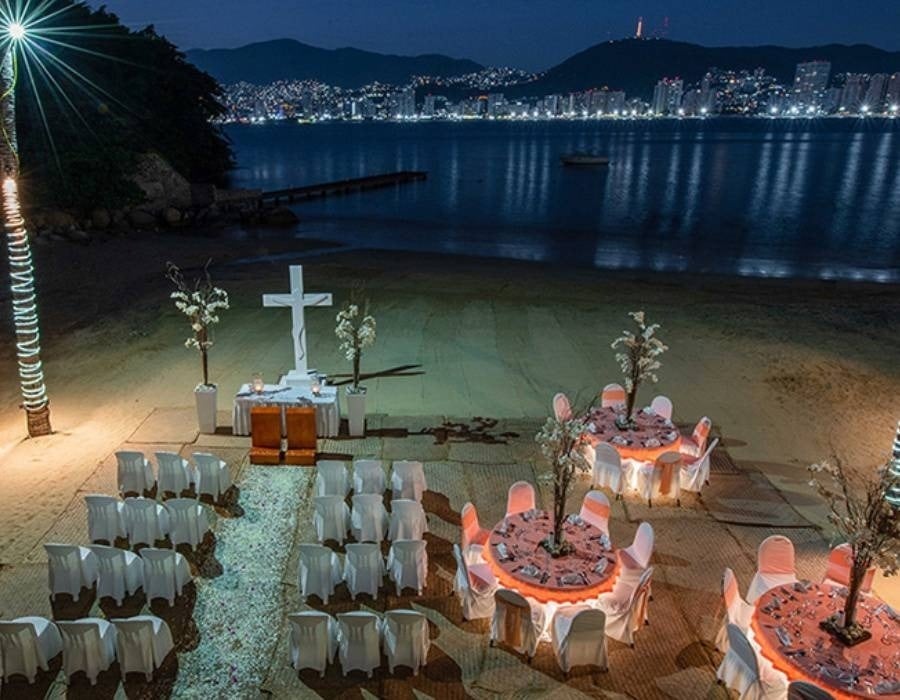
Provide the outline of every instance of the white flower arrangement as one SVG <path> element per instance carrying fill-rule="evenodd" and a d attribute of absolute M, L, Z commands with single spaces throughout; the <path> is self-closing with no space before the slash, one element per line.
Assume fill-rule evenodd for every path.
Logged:
<path fill-rule="evenodd" d="M 614 340 L 611 345 L 612 349 L 622 349 L 615 356 L 623 373 L 625 388 L 628 395 L 625 418 L 630 422 L 638 389 L 641 383 L 646 380 L 656 383 L 658 379 L 657 372 L 662 366 L 658 358 L 669 348 L 655 336 L 656 332 L 659 328 L 659 324 L 647 324 L 644 310 L 628 313 L 636 325 L 635 331 L 625 330 L 622 335 Z"/>
<path fill-rule="evenodd" d="M 360 364 L 363 349 L 373 346 L 376 340 L 376 321 L 368 312 L 368 302 L 362 311 L 359 305 L 351 301 L 338 312 L 336 319 L 335 334 L 340 341 L 339 348 L 347 360 L 353 364 L 353 379 L 351 391 L 355 393 L 360 393 Z"/>

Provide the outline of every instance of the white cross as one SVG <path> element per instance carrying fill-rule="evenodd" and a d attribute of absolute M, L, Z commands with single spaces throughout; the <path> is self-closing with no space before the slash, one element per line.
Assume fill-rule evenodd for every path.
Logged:
<path fill-rule="evenodd" d="M 292 264 L 289 268 L 290 276 L 291 292 L 287 294 L 264 294 L 262 298 L 264 307 L 291 307 L 292 313 L 292 334 L 294 347 L 295 365 L 295 372 L 304 376 L 308 370 L 306 335 L 304 312 L 305 307 L 332 306 L 332 294 L 304 294 L 302 266 Z"/>

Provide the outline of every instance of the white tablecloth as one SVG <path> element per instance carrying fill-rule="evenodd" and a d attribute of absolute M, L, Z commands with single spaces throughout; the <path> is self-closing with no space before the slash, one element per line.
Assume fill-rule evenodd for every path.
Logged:
<path fill-rule="evenodd" d="M 316 409 L 317 435 L 321 437 L 337 436 L 340 424 L 340 414 L 337 387 L 331 386 L 323 386 L 319 396 L 314 396 L 310 390 L 266 384 L 263 393 L 258 395 L 252 392 L 249 384 L 243 384 L 235 397 L 233 409 L 233 435 L 249 435 L 251 431 L 250 416 L 250 407 L 263 405 L 294 406 L 313 405 Z M 284 435 L 284 415 L 282 411 L 282 432 Z"/>

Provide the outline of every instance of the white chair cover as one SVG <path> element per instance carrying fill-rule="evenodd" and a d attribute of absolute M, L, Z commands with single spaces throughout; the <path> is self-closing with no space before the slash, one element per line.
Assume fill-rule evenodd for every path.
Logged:
<path fill-rule="evenodd" d="M 89 538 L 91 542 L 102 540 L 112 545 L 117 537 L 126 537 L 127 533 L 123 514 L 124 506 L 123 502 L 117 497 L 97 494 L 86 495 L 84 500 L 87 508 Z"/>
<path fill-rule="evenodd" d="M 606 616 L 602 610 L 597 610 L 588 605 L 572 605 L 560 607 L 554 616 L 551 627 L 551 643 L 560 668 L 567 674 L 573 666 L 590 665 L 598 667 L 603 671 L 608 670 L 608 656 L 605 630 Z"/>
<path fill-rule="evenodd" d="M 331 615 L 318 611 L 310 610 L 287 615 L 291 630 L 291 666 L 297 671 L 308 668 L 316 669 L 323 678 L 328 665 L 333 661 L 337 646 L 337 623 Z"/>
<path fill-rule="evenodd" d="M 606 635 L 634 647 L 634 633 L 648 621 L 648 604 L 652 579 L 653 567 L 644 570 L 637 582 L 621 578 L 616 583 L 612 592 L 599 595 L 597 607 L 606 614 Z"/>
<path fill-rule="evenodd" d="M 705 450 L 711 428 L 711 419 L 705 416 L 700 419 L 689 437 L 683 437 L 680 449 L 681 452 L 694 457 L 699 457 Z"/>
<path fill-rule="evenodd" d="M 384 646 L 390 672 L 394 673 L 395 666 L 405 666 L 411 668 L 414 676 L 418 674 L 419 668 L 426 665 L 428 652 L 430 647 L 430 638 L 427 618 L 422 613 L 411 610 L 393 610 L 385 613 L 383 623 Z"/>
<path fill-rule="evenodd" d="M 148 603 L 156 598 L 163 598 L 168 601 L 170 607 L 174 606 L 175 598 L 181 595 L 184 586 L 192 580 L 190 568 L 186 559 L 181 554 L 169 549 L 158 549 L 150 547 L 141 549 L 140 554 L 144 564 L 144 590 Z"/>
<path fill-rule="evenodd" d="M 589 491 L 584 498 L 580 513 L 580 518 L 601 530 L 605 534 L 609 535 L 609 530 L 608 526 L 610 513 L 610 504 L 608 499 L 604 493 L 599 491 Z"/>
<path fill-rule="evenodd" d="M 679 477 L 680 483 L 680 489 L 683 490 L 697 493 L 701 493 L 703 487 L 709 480 L 711 454 L 719 442 L 718 437 L 710 443 L 703 455 L 681 468 Z"/>
<path fill-rule="evenodd" d="M 57 622 L 63 645 L 63 670 L 68 680 L 77 671 L 84 671 L 91 685 L 96 685 L 98 674 L 107 670 L 115 659 L 116 629 L 110 622 L 97 618 L 83 618 L 73 622 Z"/>
<path fill-rule="evenodd" d="M 353 599 L 360 593 L 366 593 L 376 600 L 385 574 L 384 562 L 379 545 L 372 543 L 347 543 L 345 547 L 345 553 L 343 578 L 346 583 Z"/>
<path fill-rule="evenodd" d="M 321 543 L 327 540 L 333 540 L 342 545 L 347 536 L 350 523 L 350 511 L 343 498 L 339 496 L 315 496 L 314 501 L 314 524 L 318 540 Z"/>
<path fill-rule="evenodd" d="M 747 602 L 752 605 L 765 592 L 775 587 L 796 582 L 794 546 L 787 537 L 780 535 L 774 535 L 765 539 L 758 548 L 758 568 L 750 584 L 747 595 Z"/>
<path fill-rule="evenodd" d="M 490 636 L 491 644 L 498 641 L 506 644 L 520 653 L 524 653 L 530 658 L 534 656 L 544 625 L 544 608 L 539 605 L 532 605 L 530 601 L 514 591 L 500 587 L 494 594 L 495 608 L 491 624 Z"/>
<path fill-rule="evenodd" d="M 463 551 L 473 545 L 482 546 L 487 542 L 491 532 L 481 528 L 477 511 L 475 505 L 468 501 L 463 507 L 460 514 L 461 522 L 461 544 Z"/>
<path fill-rule="evenodd" d="M 761 672 L 758 656 L 743 631 L 735 625 L 727 625 L 728 649 L 717 671 L 717 678 L 728 687 L 736 690 L 741 700 L 784 700 L 787 690 L 787 680 L 784 674 L 770 667 L 763 667 Z"/>
<path fill-rule="evenodd" d="M 620 384 L 612 383 L 604 387 L 601 394 L 601 405 L 605 408 L 625 405 L 627 400 L 627 396 L 624 388 Z"/>
<path fill-rule="evenodd" d="M 828 558 L 826 572 L 823 582 L 840 587 L 848 587 L 850 582 L 850 574 L 852 567 L 852 548 L 847 542 L 833 547 Z M 860 590 L 865 593 L 870 593 L 876 571 L 874 566 L 868 569 L 861 584 Z"/>
<path fill-rule="evenodd" d="M 192 549 L 196 548 L 203 540 L 210 527 L 206 508 L 193 498 L 174 498 L 166 501 L 165 505 L 169 519 L 169 537 L 173 547 L 183 543 L 189 544 Z"/>
<path fill-rule="evenodd" d="M 567 396 L 563 393 L 557 393 L 553 398 L 552 404 L 553 406 L 554 415 L 558 421 L 567 421 L 572 419 L 573 415 L 570 402 Z"/>
<path fill-rule="evenodd" d="M 664 470 L 656 467 L 654 462 L 643 462 L 634 472 L 634 480 L 636 488 L 643 499 L 651 503 L 653 498 L 661 495 L 660 491 Z M 667 498 L 680 499 L 680 470 L 673 471 L 670 483 L 670 488 Z"/>
<path fill-rule="evenodd" d="M 511 485 L 508 491 L 508 495 L 506 513 L 506 517 L 535 509 L 535 491 L 533 486 L 529 482 L 521 481 L 517 481 Z"/>
<path fill-rule="evenodd" d="M 120 451 L 116 453 L 117 465 L 117 481 L 119 492 L 123 494 L 136 491 L 141 496 L 145 490 L 150 491 L 156 483 L 150 463 L 141 452 L 129 451 Z"/>
<path fill-rule="evenodd" d="M 38 670 L 49 671 L 49 661 L 57 656 L 62 650 L 62 641 L 58 628 L 49 620 L 44 617 L 19 617 L 11 621 L 0 621 L 0 675 L 5 680 L 16 674 L 25 676 L 29 683 L 34 683 Z"/>
<path fill-rule="evenodd" d="M 388 515 L 384 505 L 382 493 L 374 494 L 360 493 L 353 496 L 351 500 L 353 505 L 351 516 L 351 530 L 355 539 L 360 542 L 371 542 L 382 543 L 388 527 Z"/>
<path fill-rule="evenodd" d="M 375 494 L 382 495 L 386 488 L 386 482 L 383 464 L 381 460 L 367 459 L 359 459 L 354 462 L 354 468 L 353 481 L 355 494 Z"/>
<path fill-rule="evenodd" d="M 97 598 L 112 597 L 117 605 L 121 605 L 125 597 L 132 595 L 139 589 L 143 587 L 143 561 L 139 556 L 132 552 L 114 547 L 101 545 L 92 545 L 90 549 L 98 561 L 99 577 L 97 588 Z"/>
<path fill-rule="evenodd" d="M 398 540 L 420 540 L 428 530 L 426 514 L 422 506 L 418 501 L 407 499 L 397 499 L 392 501 L 389 532 L 388 536 L 391 541 Z"/>
<path fill-rule="evenodd" d="M 172 492 L 179 497 L 183 491 L 189 489 L 191 484 L 197 483 L 198 479 L 196 468 L 190 465 L 188 461 L 173 452 L 156 452 L 155 456 L 158 464 L 158 475 L 159 495 L 168 492 Z"/>
<path fill-rule="evenodd" d="M 648 568 L 654 547 L 654 531 L 652 525 L 645 521 L 639 524 L 632 544 L 625 549 L 619 551 L 619 559 L 623 569 L 620 576 L 636 578 Z"/>
<path fill-rule="evenodd" d="M 428 560 L 425 540 L 395 540 L 390 548 L 386 565 L 390 579 L 395 583 L 397 596 L 399 596 L 403 588 L 414 588 L 420 596 L 427 583 Z"/>
<path fill-rule="evenodd" d="M 428 489 L 422 463 L 418 461 L 393 461 L 391 483 L 394 499 L 409 499 L 421 501 L 423 492 Z"/>
<path fill-rule="evenodd" d="M 658 395 L 651 401 L 650 408 L 655 414 L 664 418 L 671 420 L 673 415 L 673 402 L 667 397 L 662 395 Z"/>
<path fill-rule="evenodd" d="M 156 541 L 165 539 L 169 531 L 169 519 L 167 509 L 161 504 L 152 499 L 137 497 L 137 498 L 125 498 L 123 511 L 129 542 L 131 546 L 138 544 L 154 545 Z"/>
<path fill-rule="evenodd" d="M 319 496 L 328 495 L 336 495 L 345 499 L 350 489 L 349 478 L 345 463 L 343 461 L 331 460 L 321 460 L 317 462 L 317 472 L 315 486 L 315 495 Z"/>
<path fill-rule="evenodd" d="M 155 670 L 161 666 L 165 658 L 174 648 L 171 632 L 166 622 L 160 618 L 150 615 L 142 615 L 124 619 L 115 619 L 111 620 L 116 630 L 116 653 L 123 682 L 127 673 L 138 672 L 145 674 L 145 680 L 150 681 Z"/>
<path fill-rule="evenodd" d="M 835 700 L 833 695 L 820 687 L 804 681 L 794 681 L 789 684 L 787 691 L 787 700 Z"/>
<path fill-rule="evenodd" d="M 594 454 L 592 470 L 592 487 L 608 488 L 618 496 L 631 486 L 631 469 L 630 462 L 623 463 L 617 450 L 610 443 L 602 442 L 594 446 Z"/>
<path fill-rule="evenodd" d="M 98 579 L 98 563 L 96 557 L 90 549 L 76 545 L 56 544 L 49 543 L 44 545 L 48 560 L 48 575 L 51 600 L 55 600 L 57 594 L 64 593 L 71 594 L 76 602 L 80 599 L 81 588 L 92 588 Z"/>
<path fill-rule="evenodd" d="M 380 665 L 380 620 L 376 614 L 365 611 L 355 611 L 337 615 L 339 655 L 344 677 L 351 670 L 363 670 L 371 679 L 373 670 Z"/>
<path fill-rule="evenodd" d="M 341 582 L 342 576 L 340 563 L 336 554 L 328 548 L 318 544 L 299 544 L 299 586 L 301 594 L 301 599 L 304 603 L 309 595 L 316 595 L 327 605 L 336 585 Z"/>
<path fill-rule="evenodd" d="M 456 575 L 454 579 L 454 590 L 461 604 L 463 619 L 468 620 L 490 618 L 494 615 L 494 594 L 499 586 L 490 566 L 485 563 L 468 563 L 457 545 L 453 545 L 453 551 L 457 566 Z"/>
<path fill-rule="evenodd" d="M 750 628 L 750 624 L 754 608 L 745 602 L 740 594 L 738 582 L 731 568 L 725 568 L 723 575 L 723 601 L 725 609 L 725 614 L 722 625 L 719 630 L 715 642 L 717 648 L 724 653 L 728 650 L 727 624 L 734 624 L 746 633 Z"/>
<path fill-rule="evenodd" d="M 199 482 L 197 486 L 197 495 L 210 495 L 215 501 L 219 501 L 232 485 L 231 477 L 227 462 L 211 454 L 195 452 L 192 456 L 197 468 L 197 477 Z"/>

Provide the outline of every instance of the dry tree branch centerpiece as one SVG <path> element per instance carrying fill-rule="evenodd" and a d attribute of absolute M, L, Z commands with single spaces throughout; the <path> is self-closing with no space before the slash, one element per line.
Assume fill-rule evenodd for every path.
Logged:
<path fill-rule="evenodd" d="M 857 605 L 866 573 L 871 566 L 878 566 L 887 577 L 896 574 L 900 568 L 900 513 L 891 506 L 885 497 L 893 490 L 900 488 L 900 477 L 892 472 L 887 464 L 877 467 L 874 476 L 863 483 L 849 475 L 841 460 L 835 457 L 831 460 L 809 466 L 813 476 L 810 483 L 829 504 L 828 518 L 838 536 L 851 547 L 851 567 L 844 612 L 832 615 L 819 625 L 846 645 L 851 646 L 869 639 L 872 634 L 856 621 Z M 826 473 L 830 478 L 826 481 L 819 477 Z"/>
<path fill-rule="evenodd" d="M 633 415 L 637 393 L 641 383 L 648 379 L 655 383 L 659 380 L 656 373 L 660 368 L 661 364 L 658 358 L 669 348 L 655 336 L 660 324 L 646 324 L 644 310 L 628 313 L 634 322 L 636 329 L 623 331 L 623 335 L 613 341 L 611 345 L 612 349 L 621 349 L 615 356 L 623 373 L 627 399 L 625 414 L 616 417 L 616 426 L 623 430 L 636 428 Z"/>

